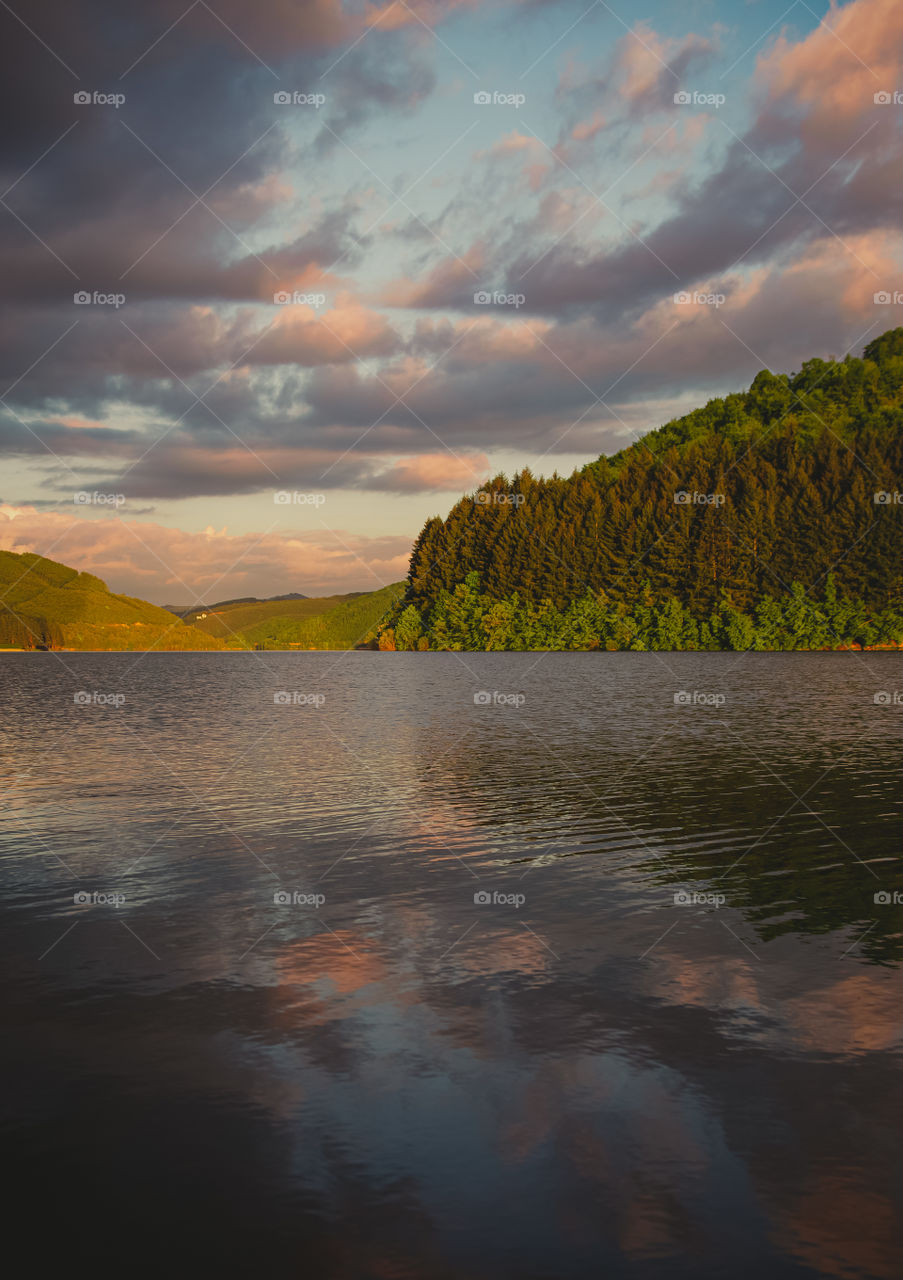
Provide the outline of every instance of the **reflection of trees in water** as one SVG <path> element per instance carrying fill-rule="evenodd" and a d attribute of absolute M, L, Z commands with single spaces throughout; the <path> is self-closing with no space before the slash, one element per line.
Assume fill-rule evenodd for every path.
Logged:
<path fill-rule="evenodd" d="M 903 768 L 899 741 L 887 739 L 883 723 L 865 741 L 842 742 L 836 723 L 769 742 L 745 732 L 755 756 L 714 716 L 705 724 L 655 723 L 630 725 L 625 733 L 599 719 L 592 731 L 568 736 L 560 725 L 545 738 L 511 718 L 471 734 L 444 755 L 423 751 L 419 782 L 431 809 L 448 811 L 489 832 L 493 848 L 510 858 L 605 857 L 599 867 L 640 872 L 644 883 L 724 893 L 728 907 L 739 909 L 764 941 L 788 934 L 822 935 L 844 930 L 846 947 L 863 935 L 855 953 L 879 964 L 903 961 L 903 868 L 899 784 Z"/>

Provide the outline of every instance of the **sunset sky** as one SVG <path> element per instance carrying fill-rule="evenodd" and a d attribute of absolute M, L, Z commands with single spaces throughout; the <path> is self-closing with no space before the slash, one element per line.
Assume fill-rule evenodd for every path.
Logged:
<path fill-rule="evenodd" d="M 903 3 L 892 0 L 649 3 L 642 11 L 624 1 L 403 2 L 188 0 L 11 0 L 0 8 L 3 56 L 0 344 L 0 548 L 37 552 L 101 575 L 113 589 L 167 604 L 249 595 L 367 590 L 404 577 L 410 546 L 424 520 L 499 471 L 565 472 L 722 392 L 743 388 L 762 366 L 789 373 L 812 355 L 842 357 L 903 320 Z"/>

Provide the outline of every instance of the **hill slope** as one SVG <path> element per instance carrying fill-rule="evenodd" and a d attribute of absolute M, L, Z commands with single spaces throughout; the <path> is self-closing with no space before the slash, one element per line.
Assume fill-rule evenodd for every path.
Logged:
<path fill-rule="evenodd" d="M 187 613 L 184 618 L 185 622 L 209 635 L 231 642 L 248 630 L 278 618 L 298 623 L 324 613 L 338 605 L 353 600 L 363 594 L 358 592 L 319 598 L 297 597 L 278 597 L 268 600 L 246 600 L 227 603 L 206 609 L 199 609 Z"/>
<path fill-rule="evenodd" d="M 808 640 L 881 642 L 869 629 L 880 611 L 903 612 L 903 331 L 897 328 L 868 345 L 861 359 L 809 360 L 796 375 L 758 374 L 748 391 L 717 400 L 660 428 L 611 458 L 603 456 L 567 478 L 535 479 L 529 472 L 495 479 L 457 504 L 446 519 L 429 519 L 413 548 L 405 606 L 402 648 L 423 629 L 439 647 L 704 647 L 738 647 L 744 623 L 728 643 L 725 616 L 746 617 L 756 632 L 762 610 L 800 600 L 798 614 L 819 604 L 833 613 L 828 630 Z M 804 631 L 800 619 L 777 618 L 772 611 L 769 647 L 795 647 L 792 633 Z M 672 617 L 665 636 L 658 621 L 666 610 Z M 582 615 L 561 621 L 582 600 Z"/>
<path fill-rule="evenodd" d="M 99 578 L 37 555 L 0 551 L 0 647 L 141 650 L 150 648 L 171 649 L 220 649 L 225 646 L 176 619 L 166 610 L 142 600 L 110 592 Z"/>
<path fill-rule="evenodd" d="M 405 583 L 396 583 L 372 592 L 337 598 L 338 603 L 313 616 L 302 617 L 300 613 L 284 614 L 261 621 L 241 632 L 239 638 L 246 646 L 270 649 L 344 649 L 375 645 L 379 627 L 390 614 L 395 604 L 404 595 Z"/>
<path fill-rule="evenodd" d="M 209 604 L 194 604 L 189 606 L 167 605 L 162 606 L 169 612 L 183 619 L 187 619 L 191 615 L 198 615 L 204 612 L 216 612 L 232 606 L 254 604 L 267 604 L 277 601 L 292 601 L 309 599 L 302 593 L 293 592 L 266 598 L 248 597 L 234 598 Z"/>

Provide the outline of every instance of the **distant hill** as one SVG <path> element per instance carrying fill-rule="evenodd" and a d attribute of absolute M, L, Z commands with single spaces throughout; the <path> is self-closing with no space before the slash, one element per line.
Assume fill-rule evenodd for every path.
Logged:
<path fill-rule="evenodd" d="M 301 621 L 323 613 L 339 604 L 355 599 L 365 593 L 354 592 L 319 598 L 296 596 L 275 597 L 268 600 L 255 600 L 228 602 L 210 608 L 193 610 L 185 615 L 184 621 L 204 633 L 231 643 L 247 630 L 276 617 L 282 617 L 295 621 Z"/>
<path fill-rule="evenodd" d="M 309 610 L 306 614 L 299 608 L 290 613 L 283 612 L 260 620 L 242 630 L 236 640 L 251 648 L 278 649 L 346 649 L 358 647 L 376 647 L 379 625 L 385 621 L 404 592 L 405 583 L 395 583 L 370 593 L 352 593 L 346 596 L 304 601 Z"/>
<path fill-rule="evenodd" d="M 280 601 L 304 600 L 310 598 L 301 593 L 293 592 L 267 598 L 247 597 L 238 598 L 217 602 L 213 604 L 195 604 L 188 606 L 182 606 L 164 605 L 163 607 L 169 612 L 184 619 L 191 615 L 199 614 L 204 612 L 219 611 L 232 606 L 243 604 L 263 604 Z"/>
<path fill-rule="evenodd" d="M 220 602 L 209 609 L 188 611 L 184 620 L 169 609 L 128 596 L 111 593 L 102 579 L 35 554 L 0 551 L 0 649 L 160 650 L 212 650 L 268 648 L 348 648 L 376 643 L 376 629 L 403 591 L 404 583 L 369 593 L 358 591 L 316 599 L 293 593 L 262 600 L 253 597 Z"/>
<path fill-rule="evenodd" d="M 0 551 L 0 648 L 56 648 L 116 650 L 143 650 L 153 648 L 169 650 L 224 649 L 222 643 L 174 618 L 167 610 L 142 600 L 110 592 L 102 580 L 36 554 Z"/>

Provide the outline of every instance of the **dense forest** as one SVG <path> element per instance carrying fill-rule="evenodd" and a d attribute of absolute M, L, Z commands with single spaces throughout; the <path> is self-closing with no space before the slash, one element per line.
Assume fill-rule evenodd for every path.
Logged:
<path fill-rule="evenodd" d="M 903 563 L 900 556 L 903 490 L 903 329 L 895 329 L 867 345 L 861 358 L 807 361 L 796 375 L 759 373 L 747 392 L 728 395 L 663 426 L 610 458 L 603 456 L 566 478 L 535 479 L 527 470 L 509 480 L 500 475 L 457 503 L 446 519 L 430 518 L 413 546 L 406 598 L 388 621 L 380 643 L 387 648 L 815 648 L 899 642 L 903 634 Z"/>

